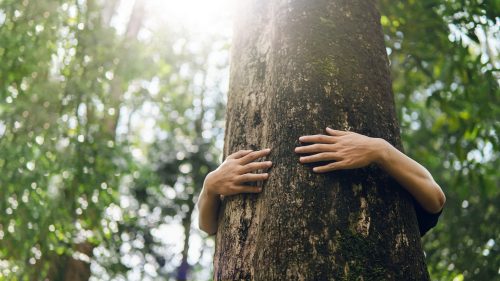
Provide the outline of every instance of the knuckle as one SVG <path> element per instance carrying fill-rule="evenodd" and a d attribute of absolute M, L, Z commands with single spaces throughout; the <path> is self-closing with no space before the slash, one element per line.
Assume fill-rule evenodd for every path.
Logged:
<path fill-rule="evenodd" d="M 258 168 L 259 167 L 255 164 L 257 163 L 251 163 L 247 165 L 245 170 L 248 172 L 250 172 Z"/>
<path fill-rule="evenodd" d="M 265 162 L 259 162 L 256 166 L 260 168 L 266 167 L 267 165 L 267 163 Z"/>
<path fill-rule="evenodd" d="M 257 152 L 252 152 L 248 154 L 242 158 L 244 162 L 245 161 L 249 161 L 254 158 L 254 157 L 256 153 Z"/>
<path fill-rule="evenodd" d="M 253 167 L 251 165 L 247 164 L 245 165 L 241 165 L 240 168 L 240 174 L 245 174 L 251 171 L 252 171 Z"/>

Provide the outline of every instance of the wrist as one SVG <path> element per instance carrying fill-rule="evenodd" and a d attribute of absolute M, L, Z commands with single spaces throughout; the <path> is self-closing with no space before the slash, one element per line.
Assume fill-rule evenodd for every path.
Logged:
<path fill-rule="evenodd" d="M 206 177 L 204 181 L 203 188 L 204 189 L 207 196 L 213 198 L 219 197 L 219 195 L 214 191 L 213 180 L 214 175 L 214 171 L 211 171 Z"/>
<path fill-rule="evenodd" d="M 390 151 L 391 145 L 384 139 L 380 138 L 376 138 L 375 141 L 375 158 L 374 162 L 379 165 L 383 167 L 388 162 Z"/>

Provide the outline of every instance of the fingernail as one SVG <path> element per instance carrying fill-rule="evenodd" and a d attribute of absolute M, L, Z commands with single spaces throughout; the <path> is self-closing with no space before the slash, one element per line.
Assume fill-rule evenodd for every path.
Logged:
<path fill-rule="evenodd" d="M 315 166 L 313 169 L 314 172 L 317 172 L 318 170 L 317 166 L 316 168 Z"/>
<path fill-rule="evenodd" d="M 305 137 L 299 137 L 299 141 L 302 141 L 304 138 Z"/>

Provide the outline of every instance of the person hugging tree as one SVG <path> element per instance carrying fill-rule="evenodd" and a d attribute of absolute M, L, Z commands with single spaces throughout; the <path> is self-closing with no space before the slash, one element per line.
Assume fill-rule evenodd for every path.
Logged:
<path fill-rule="evenodd" d="M 314 167 L 312 172 L 325 173 L 342 169 L 352 169 L 361 168 L 375 163 L 391 176 L 412 195 L 421 237 L 435 226 L 443 210 L 446 198 L 441 188 L 435 181 L 430 173 L 426 168 L 397 149 L 384 139 L 380 138 L 373 138 L 353 132 L 336 130 L 330 128 L 326 128 L 327 135 L 309 135 L 300 137 L 299 141 L 310 145 L 295 147 L 295 154 L 310 154 L 299 158 L 300 163 L 305 164 L 329 161 L 326 165 Z M 258 193 L 262 191 L 262 186 L 251 186 L 244 183 L 263 181 L 269 177 L 268 173 L 252 173 L 258 170 L 268 170 L 272 165 L 272 161 L 255 161 L 266 156 L 271 152 L 270 148 L 257 151 L 247 150 L 241 150 L 229 155 L 219 167 L 207 175 L 197 204 L 199 209 L 199 228 L 210 235 L 214 235 L 217 231 L 218 225 L 218 212 L 222 196 L 228 196 L 243 193 Z"/>

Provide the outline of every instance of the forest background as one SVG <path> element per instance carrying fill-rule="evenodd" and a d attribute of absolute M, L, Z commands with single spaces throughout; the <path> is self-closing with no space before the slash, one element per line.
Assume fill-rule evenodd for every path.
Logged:
<path fill-rule="evenodd" d="M 231 34 L 232 1 L 99 0 L 0 0 L 0 280 L 41 280 L 46 277 L 63 281 L 68 276 L 65 272 L 75 260 L 90 265 L 89 280 L 179 280 L 187 267 L 189 280 L 210 280 L 214 240 L 198 230 L 195 203 L 206 174 L 221 162 Z M 499 175 L 500 83 L 500 1 L 420 0 L 392 1 L 380 0 L 379 4 L 391 68 L 398 116 L 406 153 L 429 169 L 448 197 L 439 225 L 423 238 L 427 264 L 433 280 L 492 280 L 500 277 L 500 180 Z"/>

